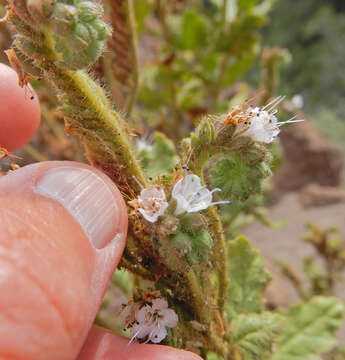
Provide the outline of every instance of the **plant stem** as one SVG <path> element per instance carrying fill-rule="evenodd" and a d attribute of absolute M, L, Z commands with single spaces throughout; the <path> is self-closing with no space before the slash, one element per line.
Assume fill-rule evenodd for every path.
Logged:
<path fill-rule="evenodd" d="M 210 227 L 212 232 L 215 236 L 214 246 L 213 251 L 213 264 L 215 265 L 218 275 L 219 286 L 218 299 L 218 305 L 224 318 L 225 308 L 225 304 L 227 296 L 229 282 L 227 274 L 228 274 L 227 263 L 227 251 L 226 242 L 224 236 L 222 224 L 218 213 L 216 208 L 213 206 L 207 209 L 208 216 L 210 220 Z"/>
<path fill-rule="evenodd" d="M 217 78 L 215 82 L 212 87 L 211 96 L 210 108 L 210 112 L 216 112 L 219 95 L 221 91 L 222 87 L 221 87 L 223 79 L 224 78 L 227 67 L 228 62 L 231 54 L 230 53 L 226 53 L 224 54 L 223 54 Z"/>
<path fill-rule="evenodd" d="M 224 32 L 226 29 L 227 16 L 228 0 L 223 0 L 222 13 L 221 12 L 222 17 L 222 21 Z"/>
<path fill-rule="evenodd" d="M 179 141 L 181 137 L 181 124 L 180 120 L 181 114 L 178 106 L 176 84 L 172 78 L 169 85 L 170 96 L 171 94 L 170 101 L 170 105 L 172 113 L 173 124 L 172 128 L 174 137 L 176 141 Z M 167 5 L 163 4 L 164 0 L 156 0 L 156 6 L 159 20 L 161 24 L 163 35 L 165 42 L 170 54 L 174 54 L 174 51 L 171 45 L 172 35 L 166 20 L 167 12 Z"/>
<path fill-rule="evenodd" d="M 108 174 L 119 187 L 122 192 L 133 198 L 141 191 L 139 183 L 146 186 L 146 178 L 132 149 L 126 129 L 125 121 L 121 117 L 112 107 L 102 88 L 90 78 L 84 70 L 71 71 L 63 67 L 59 67 L 55 64 L 56 60 L 61 60 L 60 56 L 55 51 L 54 35 L 51 29 L 45 28 L 42 33 L 42 37 L 38 43 L 30 39 L 17 37 L 14 45 L 26 55 L 34 59 L 34 63 L 45 72 L 46 76 L 57 88 L 63 98 L 65 119 L 70 132 L 74 132 L 81 137 L 87 152 L 87 156 L 91 163 Z"/>
<path fill-rule="evenodd" d="M 220 309 L 222 316 L 223 326 L 226 330 L 225 311 L 225 304 L 228 292 L 227 261 L 227 253 L 226 240 L 225 242 L 223 227 L 218 213 L 216 207 L 212 206 L 207 209 L 208 221 L 214 243 L 213 250 L 213 259 L 212 263 L 214 264 L 218 277 L 218 294 L 217 305 Z M 203 170 L 206 162 L 214 155 L 209 148 L 208 150 L 203 149 L 198 152 L 194 158 L 191 168 L 192 171 L 201 178 L 202 182 L 204 182 L 203 175 Z"/>
<path fill-rule="evenodd" d="M 24 151 L 28 153 L 33 159 L 39 162 L 45 161 L 49 160 L 49 159 L 38 151 L 33 147 L 30 145 L 28 144 L 23 147 Z"/>
<path fill-rule="evenodd" d="M 127 28 L 129 32 L 132 62 L 133 67 L 132 68 L 132 78 L 133 82 L 127 103 L 126 104 L 126 108 L 125 110 L 128 117 L 131 112 L 136 99 L 139 86 L 139 66 L 138 53 L 137 38 L 136 23 L 134 9 L 133 4 L 133 0 L 127 0 Z"/>
<path fill-rule="evenodd" d="M 216 111 L 219 94 L 222 88 L 221 86 L 226 70 L 228 62 L 230 57 L 230 53 L 228 52 L 224 54 L 223 54 L 217 78 L 215 82 L 212 87 L 211 96 L 210 110 L 211 112 L 215 112 Z M 222 11 L 221 16 L 222 14 L 222 27 L 224 32 L 226 33 L 227 31 L 227 19 L 228 1 L 230 0 L 223 0 Z"/>

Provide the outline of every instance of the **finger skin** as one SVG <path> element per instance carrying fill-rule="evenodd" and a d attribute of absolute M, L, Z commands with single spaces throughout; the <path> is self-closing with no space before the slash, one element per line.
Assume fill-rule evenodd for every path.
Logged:
<path fill-rule="evenodd" d="M 38 128 L 40 121 L 40 107 L 38 98 L 33 89 L 29 86 L 22 88 L 18 85 L 18 78 L 16 72 L 6 65 L 0 63 L 0 145 L 9 151 L 13 151 L 17 150 L 31 140 Z"/>
<path fill-rule="evenodd" d="M 127 229 L 127 217 L 125 205 L 118 190 L 105 175 L 86 165 L 68 162 L 48 162 L 28 166 L 0 179 L 0 359 L 27 360 L 75 360 L 93 322 L 110 277 L 120 258 L 125 244 L 125 236 Z M 118 225 L 113 234 L 114 240 L 101 250 L 93 248 L 81 227 L 60 203 L 33 192 L 37 182 L 49 169 L 67 165 L 91 169 L 102 177 L 110 186 L 120 210 Z"/>
<path fill-rule="evenodd" d="M 153 345 L 134 343 L 129 344 L 129 339 L 124 338 L 107 331 L 99 327 L 94 326 L 91 331 L 83 348 L 77 360 L 148 360 L 202 360 L 199 356 L 193 353 L 181 350 L 178 350 L 167 346 L 157 345 Z"/>

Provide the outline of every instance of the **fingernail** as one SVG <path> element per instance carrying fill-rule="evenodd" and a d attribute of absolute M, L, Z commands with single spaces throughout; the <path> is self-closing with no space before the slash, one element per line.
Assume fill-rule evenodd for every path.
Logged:
<path fill-rule="evenodd" d="M 35 192 L 55 200 L 62 204 L 65 208 L 78 222 L 95 248 L 100 249 L 104 247 L 114 238 L 119 219 L 119 210 L 115 196 L 103 178 L 89 169 L 67 166 L 52 169 L 45 173 L 36 186 Z"/>

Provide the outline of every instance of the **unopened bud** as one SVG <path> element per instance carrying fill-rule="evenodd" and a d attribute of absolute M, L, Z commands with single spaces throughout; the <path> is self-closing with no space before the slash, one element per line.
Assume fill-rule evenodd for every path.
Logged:
<path fill-rule="evenodd" d="M 81 11 L 81 13 L 80 17 L 82 21 L 89 22 L 95 20 L 103 11 L 102 7 L 98 4 L 90 1 L 84 1 L 80 3 L 79 2 L 78 7 Z"/>
<path fill-rule="evenodd" d="M 213 143 L 215 139 L 215 128 L 213 123 L 210 118 L 205 118 L 200 124 L 198 127 L 197 132 L 198 137 L 200 138 L 200 142 L 204 145 L 209 145 Z"/>

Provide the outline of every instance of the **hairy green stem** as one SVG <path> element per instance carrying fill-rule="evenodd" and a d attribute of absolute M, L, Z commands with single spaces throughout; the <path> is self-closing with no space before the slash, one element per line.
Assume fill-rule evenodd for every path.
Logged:
<path fill-rule="evenodd" d="M 126 130 L 125 122 L 121 117 L 112 107 L 107 96 L 101 87 L 91 79 L 89 75 L 83 70 L 69 70 L 64 67 L 58 67 L 55 61 L 60 61 L 61 57 L 55 50 L 55 43 L 53 31 L 45 26 L 39 34 L 32 32 L 35 36 L 29 40 L 27 36 L 30 30 L 30 26 L 23 23 L 19 17 L 13 12 L 10 19 L 16 26 L 18 30 L 26 29 L 26 37 L 17 37 L 14 44 L 25 55 L 33 59 L 35 65 L 43 70 L 46 76 L 56 87 L 59 91 L 64 103 L 63 111 L 66 117 L 68 128 L 80 136 L 87 150 L 87 155 L 91 163 L 100 168 L 110 176 L 119 186 L 121 191 L 129 196 L 134 197 L 141 189 L 139 183 L 146 186 L 146 179 L 132 149 Z"/>
<path fill-rule="evenodd" d="M 227 249 L 222 224 L 218 213 L 216 208 L 213 206 L 207 209 L 208 216 L 210 220 L 210 227 L 213 234 L 215 234 L 216 242 L 215 240 L 213 251 L 213 264 L 215 264 L 218 275 L 219 286 L 218 301 L 218 305 L 223 316 L 225 312 L 225 306 L 228 290 L 229 282 L 227 274 L 228 274 L 227 261 Z"/>
<path fill-rule="evenodd" d="M 225 311 L 225 304 L 227 296 L 229 283 L 227 273 L 228 275 L 227 262 L 227 253 L 226 240 L 225 242 L 223 227 L 217 210 L 213 205 L 207 209 L 207 214 L 210 231 L 212 232 L 214 242 L 212 262 L 214 265 L 217 273 L 218 281 L 218 288 L 217 305 L 219 308 L 222 315 L 223 327 L 226 328 Z M 194 161 L 192 162 L 190 170 L 192 171 L 202 179 L 202 182 L 204 182 L 203 170 L 205 165 L 210 158 L 215 155 L 212 151 L 212 149 L 205 149 L 202 147 L 193 157 Z"/>

